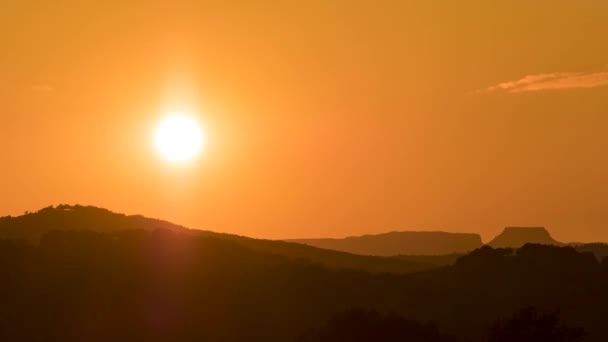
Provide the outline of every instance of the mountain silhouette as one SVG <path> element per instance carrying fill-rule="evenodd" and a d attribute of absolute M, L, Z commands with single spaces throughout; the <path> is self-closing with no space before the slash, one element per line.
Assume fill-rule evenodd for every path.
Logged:
<path fill-rule="evenodd" d="M 579 253 L 574 248 L 528 244 L 519 249 L 494 249 L 487 245 L 459 258 L 455 265 L 409 274 L 377 274 L 342 268 L 327 268 L 309 261 L 254 250 L 228 239 L 163 229 L 103 233 L 85 230 L 47 232 L 37 246 L 0 238 L 0 341 L 210 341 L 227 342 L 250 341 L 296 341 L 300 335 L 306 341 L 443 341 L 453 335 L 459 342 L 579 342 L 608 342 L 608 331 L 605 327 L 608 279 L 608 261 L 599 261 L 589 253 Z M 365 311 L 348 311 L 359 307 Z M 528 307 L 540 310 L 521 310 Z"/>
<path fill-rule="evenodd" d="M 296 243 L 281 241 L 257 239 L 242 236 L 188 228 L 162 220 L 150 218 L 139 215 L 127 215 L 115 213 L 106 209 L 91 206 L 73 205 L 60 205 L 55 207 L 49 206 L 38 211 L 15 217 L 8 216 L 0 218 L 0 239 L 23 240 L 35 245 L 39 243 L 47 233 L 54 231 L 74 232 L 85 231 L 91 231 L 101 233 L 114 233 L 132 230 L 148 231 L 165 230 L 200 237 L 211 237 L 234 242 L 254 251 L 288 257 L 294 259 L 304 259 L 333 268 L 348 268 L 362 270 L 370 272 L 385 272 L 406 273 L 427 270 L 449 263 L 423 260 L 416 260 L 416 257 L 406 258 L 390 258 L 356 255 L 338 251 L 323 249 Z"/>
<path fill-rule="evenodd" d="M 547 230 L 543 227 L 507 227 L 503 230 L 504 231 L 487 244 L 494 248 L 518 248 L 523 246 L 528 243 L 548 245 L 555 245 L 560 246 L 564 244 L 553 239 Z"/>
<path fill-rule="evenodd" d="M 7 341 L 278 341 L 296 341 L 300 335 L 307 341 L 396 341 L 444 341 L 454 336 L 458 342 L 569 341 L 608 342 L 608 331 L 605 327 L 608 279 L 608 257 L 600 261 L 589 252 L 580 253 L 574 247 L 527 244 L 519 249 L 482 247 L 462 256 L 452 265 L 416 272 L 416 258 L 362 256 L 280 241 L 260 240 L 233 235 L 187 229 L 164 221 L 116 214 L 101 208 L 74 206 L 59 206 L 23 216 L 0 218 L 0 341 Z M 8 239 L 1 234 L 29 236 L 47 230 L 35 243 L 19 237 Z M 360 307 L 364 311 L 348 311 Z M 528 307 L 540 310 L 521 310 Z"/>
<path fill-rule="evenodd" d="M 477 234 L 438 232 L 398 231 L 383 234 L 359 236 L 340 239 L 293 239 L 287 241 L 300 243 L 316 247 L 364 255 L 388 256 L 403 255 L 443 255 L 459 253 L 466 253 L 482 246 L 482 242 L 481 237 Z"/>
<path fill-rule="evenodd" d="M 34 212 L 15 217 L 0 217 L 0 238 L 25 240 L 33 244 L 37 244 L 47 232 L 55 230 L 66 231 L 78 231 L 87 230 L 99 232 L 116 232 L 126 230 L 146 230 L 165 229 L 175 231 L 186 231 L 190 229 L 165 221 L 148 218 L 138 215 L 127 216 L 127 215 L 114 213 L 109 210 L 91 206 L 71 205 L 60 205 L 56 207 L 50 206 Z M 199 234 L 214 234 L 207 231 L 199 231 Z"/>

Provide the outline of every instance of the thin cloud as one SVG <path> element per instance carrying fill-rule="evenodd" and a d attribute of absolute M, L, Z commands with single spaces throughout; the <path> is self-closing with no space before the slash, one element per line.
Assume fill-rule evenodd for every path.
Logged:
<path fill-rule="evenodd" d="M 517 80 L 500 83 L 484 90 L 487 92 L 494 92 L 501 91 L 511 93 L 517 93 L 538 91 L 545 90 L 571 89 L 580 88 L 594 88 L 608 85 L 608 71 L 589 73 L 577 72 L 555 73 L 529 75 Z"/>
<path fill-rule="evenodd" d="M 45 84 L 36 84 L 30 86 L 30 90 L 37 92 L 51 92 L 55 90 L 52 86 Z"/>

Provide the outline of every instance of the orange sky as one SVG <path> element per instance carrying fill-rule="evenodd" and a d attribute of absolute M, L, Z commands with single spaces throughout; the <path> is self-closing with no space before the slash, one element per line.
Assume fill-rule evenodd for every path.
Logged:
<path fill-rule="evenodd" d="M 128 1 L 51 1 L 7 0 L 0 11 L 0 189 L 0 215 L 15 215 L 53 204 L 90 204 L 125 213 L 139 213 L 194 227 L 267 238 L 332 237 L 409 229 L 480 232 L 486 241 L 507 225 L 545 225 L 559 241 L 608 240 L 608 19 L 608 2 L 603 0 L 427 1 Z M 154 149 L 152 132 L 163 112 L 184 103 L 196 109 L 208 135 L 206 150 L 197 161 L 178 166 L 166 163 Z"/>

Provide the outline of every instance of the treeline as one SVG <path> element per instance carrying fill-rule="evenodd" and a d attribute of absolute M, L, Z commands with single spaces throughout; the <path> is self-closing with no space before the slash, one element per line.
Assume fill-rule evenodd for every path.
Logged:
<path fill-rule="evenodd" d="M 53 232 L 44 235 L 38 247 L 6 239 L 0 242 L 0 341 L 97 341 L 120 340 L 160 341 L 360 341 L 354 337 L 375 336 L 374 341 L 533 341 L 520 336 L 526 331 L 537 331 L 538 341 L 608 341 L 608 333 L 604 322 L 608 309 L 608 260 L 599 261 L 590 254 L 579 253 L 572 248 L 528 245 L 518 250 L 482 248 L 460 258 L 453 266 L 412 274 L 369 273 L 350 269 L 329 269 L 317 263 L 253 250 L 232 241 L 161 229 L 151 231 L 135 230 L 107 233 L 96 233 L 87 231 Z M 522 311 L 525 307 L 534 307 L 535 311 Z M 521 335 L 507 335 L 519 330 Z"/>
<path fill-rule="evenodd" d="M 434 323 L 426 323 L 422 324 L 413 320 L 408 320 L 396 314 L 382 314 L 375 311 L 358 309 L 352 309 L 335 315 L 325 326 L 319 329 L 314 329 L 302 335 L 299 342 L 360 342 L 373 341 L 377 342 L 412 341 L 437 342 L 453 342 L 458 341 L 457 337 L 442 333 Z M 569 327 L 560 322 L 559 311 L 541 313 L 531 306 L 523 309 L 507 319 L 500 319 L 493 323 L 487 330 L 484 341 L 491 342 L 573 342 L 582 341 L 586 334 L 583 329 Z"/>

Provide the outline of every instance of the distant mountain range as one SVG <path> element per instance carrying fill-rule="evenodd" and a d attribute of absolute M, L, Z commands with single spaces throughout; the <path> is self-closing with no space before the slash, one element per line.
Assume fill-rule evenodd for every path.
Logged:
<path fill-rule="evenodd" d="M 15 217 L 0 217 L 0 239 L 13 239 L 24 240 L 36 245 L 49 231 L 75 231 L 88 230 L 107 233 L 129 230 L 144 230 L 148 231 L 161 229 L 186 234 L 215 237 L 234 242 L 256 251 L 297 258 L 303 258 L 332 267 L 354 268 L 375 272 L 411 272 L 424 270 L 452 263 L 460 256 L 485 245 L 478 234 L 408 231 L 349 237 L 341 239 L 295 239 L 282 241 L 257 239 L 236 235 L 191 229 L 165 221 L 137 215 L 130 216 L 114 213 L 106 209 L 89 206 L 79 206 L 60 205 L 56 207 L 47 207 L 37 212 Z M 504 231 L 486 244 L 494 248 L 519 248 L 528 243 L 561 246 L 566 244 L 554 240 L 544 227 L 506 227 Z M 597 243 L 595 244 L 570 244 L 578 250 L 593 253 L 599 258 L 608 255 L 608 245 Z"/>
<path fill-rule="evenodd" d="M 339 239 L 299 239 L 285 240 L 320 248 L 336 250 L 355 254 L 385 256 L 418 256 L 417 260 L 424 260 L 428 262 L 437 262 L 441 265 L 452 264 L 460 256 L 483 246 L 481 239 L 478 234 L 472 234 L 437 232 L 412 232 L 404 231 L 381 234 L 350 237 Z M 566 244 L 553 239 L 548 231 L 543 227 L 506 227 L 500 234 L 486 244 L 494 248 L 519 248 L 527 244 L 536 244 L 558 246 L 570 245 L 579 251 L 592 253 L 600 260 L 608 255 L 608 245 L 603 243 L 570 243 Z M 404 261 L 409 258 L 399 257 Z"/>
<path fill-rule="evenodd" d="M 282 256 L 294 259 L 303 259 L 332 268 L 346 268 L 364 270 L 370 272 L 381 272 L 408 273 L 431 269 L 452 261 L 444 261 L 444 257 L 439 259 L 397 258 L 379 257 L 364 255 L 358 255 L 332 250 L 318 248 L 301 244 L 282 241 L 266 240 L 202 230 L 191 229 L 165 221 L 146 217 L 138 215 L 130 216 L 115 213 L 105 209 L 89 206 L 79 206 L 60 205 L 56 207 L 51 206 L 35 212 L 16 217 L 9 216 L 0 218 L 0 240 L 23 240 L 31 244 L 37 245 L 49 232 L 58 231 L 72 232 L 77 231 L 91 231 L 105 233 L 118 233 L 130 230 L 142 230 L 147 231 L 166 230 L 178 233 L 217 238 L 235 243 L 257 252 Z"/>
<path fill-rule="evenodd" d="M 401 231 L 403 232 L 392 232 L 383 234 L 358 236 L 341 239 L 294 239 L 285 241 L 300 243 L 321 248 L 331 249 L 355 254 L 385 256 L 404 255 L 442 255 L 458 253 L 461 254 L 469 252 L 478 248 L 483 245 L 480 235 L 474 234 L 435 232 Z"/>

